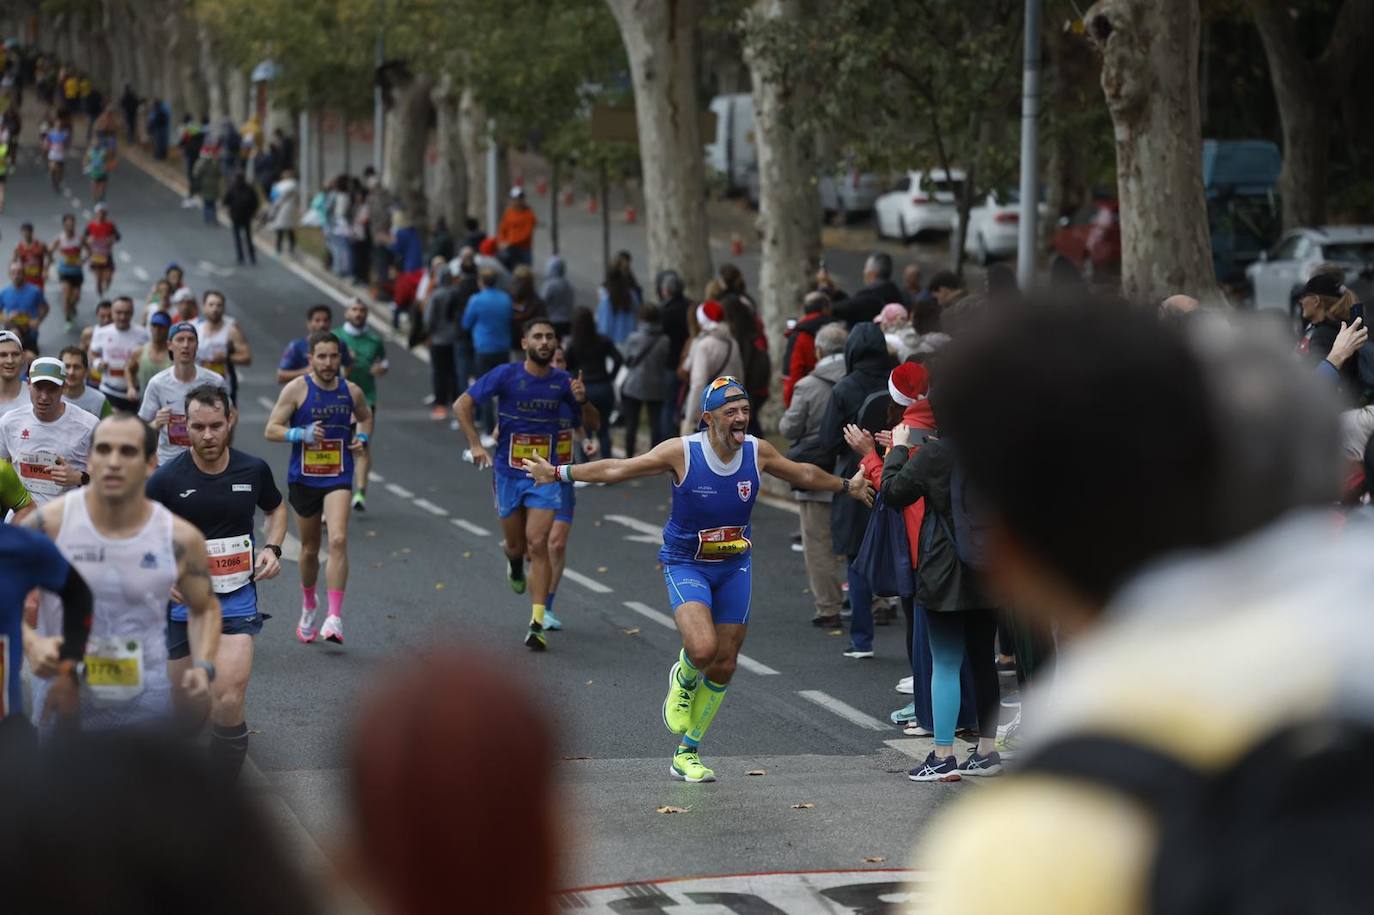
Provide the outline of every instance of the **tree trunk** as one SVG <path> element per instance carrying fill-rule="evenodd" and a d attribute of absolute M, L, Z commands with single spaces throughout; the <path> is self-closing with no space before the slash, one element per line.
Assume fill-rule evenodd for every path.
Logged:
<path fill-rule="evenodd" d="M 196 32 L 206 93 L 207 110 L 212 124 L 218 127 L 227 113 L 225 90 L 209 27 L 202 19 L 196 22 Z"/>
<path fill-rule="evenodd" d="M 247 73 L 238 66 L 226 67 L 225 80 L 226 106 L 228 115 L 236 125 L 241 125 L 247 120 L 252 106 L 249 101 L 250 84 Z"/>
<path fill-rule="evenodd" d="M 387 110 L 386 148 L 385 165 L 382 172 L 382 180 L 413 225 L 423 232 L 428 228 L 428 217 L 424 181 L 424 170 L 429 128 L 430 94 L 434 81 L 428 74 L 417 73 L 405 84 L 396 88 L 393 97 L 394 103 Z"/>
<path fill-rule="evenodd" d="M 486 158 L 487 152 L 487 115 L 470 88 L 464 88 L 461 94 L 458 108 L 459 132 L 467 178 L 468 195 L 466 215 L 474 217 L 480 222 L 486 220 L 487 204 Z M 496 226 L 483 226 L 487 234 L 495 234 Z"/>
<path fill-rule="evenodd" d="M 1220 302 L 1213 268 L 1201 171 L 1201 146 L 1197 84 L 1198 47 L 1200 22 L 1198 0 L 1100 0 L 1086 14 L 1087 31 L 1103 56 L 1102 85 L 1115 128 L 1122 251 L 1122 289 L 1127 298 L 1138 303 L 1156 302 L 1172 293 L 1188 293 L 1203 301 Z"/>
<path fill-rule="evenodd" d="M 459 92 L 451 77 L 446 74 L 440 78 L 430 96 L 436 113 L 436 167 L 435 195 L 437 206 L 436 215 L 444 218 L 452 234 L 461 238 L 461 232 L 468 209 L 468 175 L 463 148 L 459 110 Z"/>
<path fill-rule="evenodd" d="M 640 156 L 643 173 L 650 275 L 665 269 L 677 269 L 690 292 L 699 292 L 712 272 L 705 208 L 705 178 L 695 85 L 697 54 L 695 28 L 706 11 L 704 0 L 606 0 L 616 19 L 630 63 L 635 99 Z"/>
<path fill-rule="evenodd" d="M 754 45 L 746 42 L 745 57 L 752 74 L 759 191 L 758 227 L 761 240 L 759 303 L 765 334 L 771 348 L 774 367 L 771 396 L 764 407 L 769 414 L 781 412 L 781 381 L 787 367 L 782 365 L 788 319 L 799 315 L 810 277 L 815 275 L 821 256 L 821 213 L 817 197 L 813 136 L 798 129 L 789 114 L 804 102 L 801 90 L 783 79 Z M 800 0 L 755 0 L 751 13 L 741 25 L 746 36 L 750 34 L 749 19 L 794 19 L 801 14 Z M 776 417 L 766 415 L 762 419 L 770 429 Z"/>

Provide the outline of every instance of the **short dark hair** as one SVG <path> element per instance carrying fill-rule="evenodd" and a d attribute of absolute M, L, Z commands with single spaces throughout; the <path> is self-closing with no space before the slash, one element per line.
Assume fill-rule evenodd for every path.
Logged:
<path fill-rule="evenodd" d="M 103 299 L 98 301 L 96 305 L 96 310 L 103 308 L 112 308 L 112 301 L 108 299 Z"/>
<path fill-rule="evenodd" d="M 323 312 L 330 316 L 332 322 L 332 309 L 329 305 L 320 303 L 310 306 L 307 311 L 307 321 L 311 320 L 316 313 Z"/>
<path fill-rule="evenodd" d="M 59 353 L 59 358 L 68 355 L 74 355 L 80 357 L 85 368 L 89 369 L 89 357 L 86 351 L 79 346 L 74 345 L 70 345 L 61 349 Z"/>
<path fill-rule="evenodd" d="M 308 353 L 313 356 L 315 349 L 320 343 L 331 342 L 342 349 L 339 339 L 332 331 L 329 330 L 313 331 L 307 338 Z"/>
<path fill-rule="evenodd" d="M 479 270 L 479 281 L 481 286 L 485 288 L 489 288 L 496 285 L 497 278 L 497 274 L 495 270 L 489 267 Z"/>
<path fill-rule="evenodd" d="M 116 303 L 121 301 L 125 301 L 129 302 L 131 306 L 135 304 L 132 297 L 128 295 L 118 295 L 112 301 Z"/>
<path fill-rule="evenodd" d="M 227 303 L 227 298 L 224 293 L 216 289 L 209 289 L 204 292 L 201 298 L 202 304 L 208 301 L 209 296 L 216 296 L 220 298 L 222 302 Z"/>
<path fill-rule="evenodd" d="M 884 252 L 878 251 L 870 253 L 867 259 L 867 263 L 871 263 L 877 276 L 881 280 L 890 280 L 892 273 L 893 266 L 891 256 Z"/>
<path fill-rule="evenodd" d="M 184 406 L 188 412 L 192 402 L 212 407 L 216 405 L 221 406 L 227 418 L 232 408 L 231 402 L 227 392 L 222 386 L 211 384 L 202 384 L 190 390 L 186 395 Z"/>
<path fill-rule="evenodd" d="M 652 303 L 646 302 L 640 308 L 638 314 L 638 320 L 648 323 L 657 323 L 661 320 L 660 310 L 658 306 Z"/>
<path fill-rule="evenodd" d="M 137 423 L 141 426 L 143 433 L 143 451 L 145 459 L 149 458 L 156 454 L 158 446 L 159 432 L 133 412 L 122 410 L 116 410 L 102 420 L 97 427 L 101 424 L 108 422 L 119 422 L 132 421 Z M 94 432 L 91 439 L 94 444 Z"/>
<path fill-rule="evenodd" d="M 932 293 L 939 289 L 950 289 L 957 290 L 963 287 L 958 277 L 953 271 L 947 270 L 941 270 L 933 275 L 928 286 L 928 290 Z"/>
<path fill-rule="evenodd" d="M 547 326 L 556 332 L 557 330 L 552 320 L 546 316 L 536 316 L 526 320 L 522 326 L 522 337 L 528 335 L 534 327 L 541 325 Z"/>

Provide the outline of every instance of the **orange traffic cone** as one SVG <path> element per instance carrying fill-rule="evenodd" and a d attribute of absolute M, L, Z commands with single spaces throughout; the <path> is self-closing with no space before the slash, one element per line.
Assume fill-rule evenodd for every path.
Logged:
<path fill-rule="evenodd" d="M 575 202 L 575 194 L 574 190 L 569 188 L 564 190 L 561 196 L 561 203 L 565 206 L 572 206 Z"/>
<path fill-rule="evenodd" d="M 588 196 L 587 208 L 587 212 L 591 214 L 596 214 L 599 210 L 599 203 L 597 197 L 593 195 Z"/>
<path fill-rule="evenodd" d="M 744 250 L 744 243 L 742 237 L 737 233 L 733 233 L 731 237 L 730 249 L 733 256 L 739 256 L 743 254 Z"/>
<path fill-rule="evenodd" d="M 536 193 L 542 197 L 547 195 L 548 191 L 548 180 L 541 176 L 537 181 L 535 187 Z"/>
<path fill-rule="evenodd" d="M 626 205 L 624 213 L 624 219 L 627 224 L 635 224 L 637 220 L 637 213 L 636 208 L 632 205 Z"/>

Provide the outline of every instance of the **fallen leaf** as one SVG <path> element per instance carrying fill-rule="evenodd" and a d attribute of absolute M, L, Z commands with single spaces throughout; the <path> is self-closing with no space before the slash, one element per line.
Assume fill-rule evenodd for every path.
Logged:
<path fill-rule="evenodd" d="M 815 806 L 815 804 L 810 802 L 802 802 L 804 803 L 793 804 L 791 809 L 813 809 Z"/>
<path fill-rule="evenodd" d="M 374 530 L 369 530 L 365 533 L 367 537 L 374 538 L 377 536 L 377 532 Z"/>
<path fill-rule="evenodd" d="M 463 558 L 471 558 L 472 554 L 470 551 L 466 551 L 462 553 Z"/>
<path fill-rule="evenodd" d="M 625 635 L 630 636 L 636 635 L 640 633 L 640 629 L 636 627 L 622 630 Z"/>
<path fill-rule="evenodd" d="M 443 582 L 435 584 L 435 590 L 444 590 L 446 586 Z"/>
<path fill-rule="evenodd" d="M 863 860 L 867 863 L 884 863 L 887 859 L 883 856 L 866 856 Z"/>
<path fill-rule="evenodd" d="M 567 761 L 588 760 L 592 758 L 588 756 L 565 756 L 561 758 Z"/>
<path fill-rule="evenodd" d="M 668 806 L 667 805 L 656 808 L 656 812 L 660 814 L 671 814 L 684 813 L 688 812 L 690 808 L 686 808 L 674 806 Z"/>
<path fill-rule="evenodd" d="M 843 629 L 836 629 L 828 631 L 829 636 L 842 636 L 844 633 Z"/>
<path fill-rule="evenodd" d="M 604 573 L 608 572 L 608 567 L 604 566 L 598 566 L 596 570 L 599 573 Z"/>
<path fill-rule="evenodd" d="M 396 619 L 396 615 L 394 614 L 387 614 L 386 617 L 388 619 Z"/>
<path fill-rule="evenodd" d="M 762 776 L 766 774 L 766 769 L 754 769 L 756 770 L 751 770 L 746 773 L 749 776 Z"/>
<path fill-rule="evenodd" d="M 594 680 L 588 680 L 585 685 L 589 686 L 594 684 Z"/>

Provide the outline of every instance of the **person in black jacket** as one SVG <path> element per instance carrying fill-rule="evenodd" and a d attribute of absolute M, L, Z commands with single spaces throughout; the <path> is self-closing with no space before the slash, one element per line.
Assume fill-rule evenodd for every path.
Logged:
<path fill-rule="evenodd" d="M 669 341 L 668 367 L 662 381 L 663 395 L 661 428 L 665 430 L 677 429 L 679 420 L 679 400 L 682 382 L 677 375 L 677 369 L 682 360 L 683 349 L 692 336 L 688 321 L 688 313 L 695 308 L 684 295 L 684 285 L 680 275 L 674 269 L 659 271 L 655 281 L 655 287 L 659 300 L 660 316 L 663 330 Z"/>
<path fill-rule="evenodd" d="M 836 383 L 820 427 L 818 452 L 835 458 L 835 474 L 848 479 L 859 472 L 860 456 L 849 447 L 844 438 L 845 425 L 858 422 L 861 407 L 871 394 L 885 391 L 892 362 L 882 330 L 870 320 L 852 328 L 845 349 L 846 375 Z M 843 655 L 853 658 L 872 658 L 873 621 L 871 588 L 853 566 L 868 523 L 870 510 L 856 502 L 852 506 L 841 504 L 855 500 L 833 500 L 832 504 L 831 533 L 835 552 L 848 557 L 849 598 L 852 611 L 850 645 Z"/>
<path fill-rule="evenodd" d="M 246 244 L 248 260 L 252 265 L 256 266 L 256 256 L 252 236 L 252 221 L 258 210 L 260 201 L 258 194 L 244 176 L 240 169 L 235 173 L 224 199 L 231 221 L 238 265 L 244 264 L 244 249 Z"/>
<path fill-rule="evenodd" d="M 893 267 L 891 257 L 885 253 L 875 251 L 866 260 L 863 273 L 864 286 L 847 298 L 833 303 L 831 313 L 835 319 L 846 321 L 852 327 L 858 324 L 872 322 L 886 304 L 904 302 L 901 292 L 891 279 Z"/>
<path fill-rule="evenodd" d="M 1315 362 L 1327 359 L 1343 327 L 1357 316 L 1368 320 L 1353 291 L 1343 284 L 1343 275 L 1318 269 L 1298 294 L 1298 302 L 1306 327 L 1298 345 L 1298 352 Z M 1350 407 L 1365 403 L 1367 391 L 1374 390 L 1374 345 L 1367 343 L 1359 348 L 1356 359 L 1346 359 L 1338 367 L 1332 359 L 1336 372 L 1338 387 Z"/>

